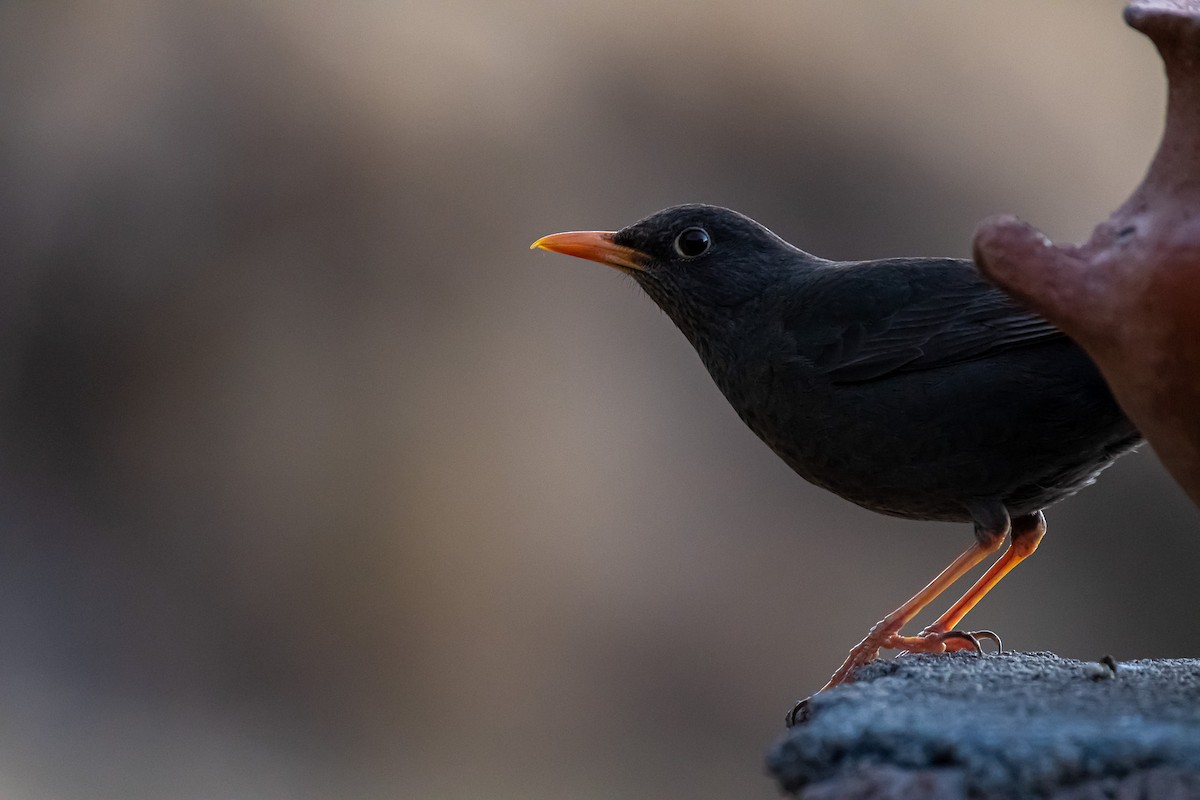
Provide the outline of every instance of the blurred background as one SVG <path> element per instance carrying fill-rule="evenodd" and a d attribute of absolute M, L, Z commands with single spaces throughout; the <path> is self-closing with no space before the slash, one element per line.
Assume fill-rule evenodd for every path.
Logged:
<path fill-rule="evenodd" d="M 793 701 L 817 688 L 870 626 L 968 545 L 970 527 L 884 519 L 805 484 L 741 425 L 672 324 L 626 278 L 600 266 L 526 249 L 535 237 L 564 229 L 620 227 L 668 204 L 699 200 L 738 208 L 809 251 L 841 260 L 901 255 L 968 255 L 974 225 L 990 212 L 1015 211 L 1061 242 L 1083 239 L 1139 181 L 1160 134 L 1165 88 L 1153 46 L 1121 23 L 1119 2 L 900 3 L 470 2 L 81 3 L 40 0 L 0 4 L 0 795 L 9 800 L 96 798 L 450 798 L 775 797 L 761 761 Z M 1200 656 L 1192 566 L 1200 559 L 1199 517 L 1147 449 L 1120 462 L 1094 487 L 1052 509 L 1043 547 L 971 615 L 971 626 L 999 629 L 1008 646 L 1082 658 Z"/>

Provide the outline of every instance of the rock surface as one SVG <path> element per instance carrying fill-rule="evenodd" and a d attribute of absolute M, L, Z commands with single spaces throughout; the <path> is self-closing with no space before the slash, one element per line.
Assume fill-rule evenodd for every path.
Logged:
<path fill-rule="evenodd" d="M 1114 672 L 1106 663 L 1069 660 L 1050 653 L 1007 653 L 983 656 L 971 654 L 908 656 L 872 663 L 858 673 L 856 681 L 822 694 L 810 703 L 808 720 L 789 730 L 768 754 L 768 767 L 784 791 L 803 798 L 1072 798 L 1200 798 L 1200 660 L 1121 661 Z"/>

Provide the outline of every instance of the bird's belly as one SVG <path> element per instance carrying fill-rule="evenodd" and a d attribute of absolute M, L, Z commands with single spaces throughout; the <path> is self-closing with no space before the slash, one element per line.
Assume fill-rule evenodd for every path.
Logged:
<path fill-rule="evenodd" d="M 1000 500 L 1013 515 L 1040 510 L 1088 485 L 1115 458 L 1140 440 L 1100 380 L 1063 386 L 1056 383 L 973 381 L 971 373 L 946 376 L 920 373 L 875 385 L 809 391 L 802 396 L 756 394 L 758 402 L 733 403 L 746 423 L 803 478 L 869 510 L 905 518 L 953 521 L 969 521 L 967 504 L 979 500 Z"/>

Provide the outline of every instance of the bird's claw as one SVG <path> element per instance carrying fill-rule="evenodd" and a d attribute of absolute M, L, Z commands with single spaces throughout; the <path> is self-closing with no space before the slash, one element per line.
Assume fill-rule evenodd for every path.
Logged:
<path fill-rule="evenodd" d="M 983 655 L 984 651 L 980 643 L 982 639 L 992 641 L 996 646 L 996 653 L 1002 653 L 1004 649 L 999 635 L 989 629 L 969 632 L 959 631 L 950 631 L 940 635 L 944 644 L 949 639 L 958 639 L 968 642 L 970 646 L 956 646 L 948 644 L 945 649 L 949 652 L 966 649 L 973 649 L 978 655 Z"/>
<path fill-rule="evenodd" d="M 998 634 L 990 630 L 972 631 L 972 634 L 977 640 L 991 640 L 996 646 L 996 654 L 1004 653 L 1004 649 L 1002 641 Z"/>
<path fill-rule="evenodd" d="M 790 711 L 785 716 L 785 726 L 789 729 L 800 723 L 807 721 L 809 714 L 809 705 L 812 698 L 810 697 L 798 701 Z"/>

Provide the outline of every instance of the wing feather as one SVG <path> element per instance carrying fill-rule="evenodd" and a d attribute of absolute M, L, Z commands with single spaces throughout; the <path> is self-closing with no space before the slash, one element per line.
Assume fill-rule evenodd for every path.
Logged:
<path fill-rule="evenodd" d="M 1064 335 L 1043 318 L 1015 304 L 1006 294 L 982 280 L 968 261 L 909 259 L 832 265 L 827 274 L 816 276 L 803 292 L 805 307 L 789 316 L 799 349 L 834 383 L 863 383 L 910 371 L 929 370 L 985 358 L 1006 350 L 1062 340 Z"/>

